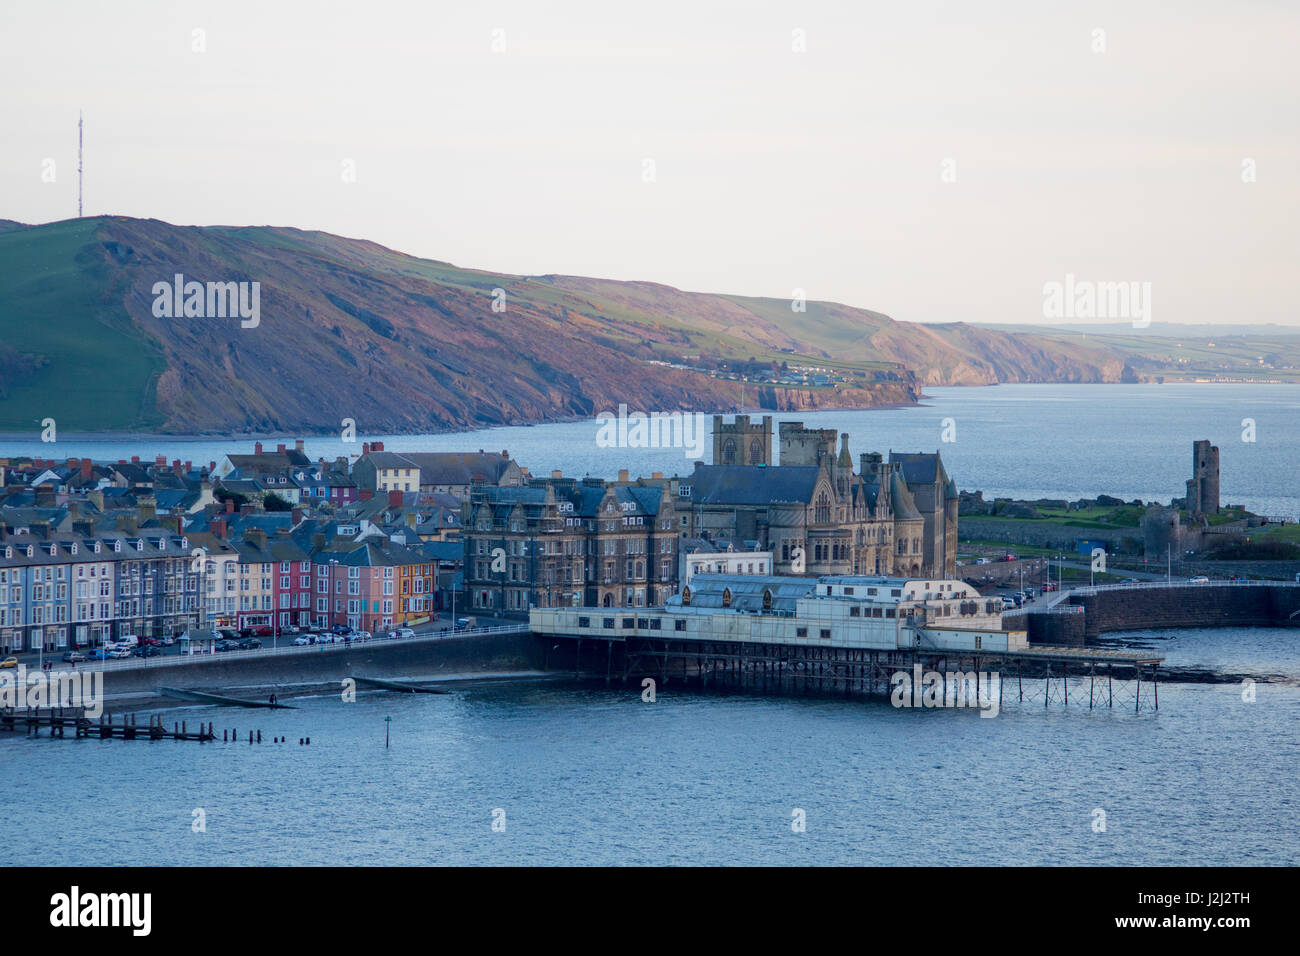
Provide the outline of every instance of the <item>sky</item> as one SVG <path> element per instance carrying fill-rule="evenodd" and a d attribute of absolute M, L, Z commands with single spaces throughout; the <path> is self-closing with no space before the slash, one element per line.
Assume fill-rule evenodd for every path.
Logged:
<path fill-rule="evenodd" d="M 469 267 L 519 274 L 561 273 L 658 282 L 698 291 L 840 301 L 916 322 L 1044 323 L 1049 283 L 1147 283 L 1150 322 L 1300 323 L 1293 283 L 1300 254 L 1300 4 L 1171 2 L 682 2 L 191 2 L 67 3 L 0 0 L 0 219 L 42 223 L 76 216 L 77 111 L 85 111 L 85 210 L 191 224 L 279 225 L 318 229 Z"/>

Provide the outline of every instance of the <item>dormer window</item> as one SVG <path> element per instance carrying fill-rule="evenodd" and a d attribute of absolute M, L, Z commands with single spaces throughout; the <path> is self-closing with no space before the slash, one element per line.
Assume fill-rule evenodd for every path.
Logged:
<path fill-rule="evenodd" d="M 120 539 L 115 539 L 113 543 L 113 548 L 115 553 L 120 553 L 121 549 L 122 543 Z"/>
<path fill-rule="evenodd" d="M 75 542 L 70 545 L 70 553 L 75 556 L 78 552 L 78 546 Z"/>
<path fill-rule="evenodd" d="M 93 551 L 97 554 L 101 552 L 101 542 L 97 540 L 93 544 Z"/>
<path fill-rule="evenodd" d="M 52 557 L 58 557 L 58 550 L 57 545 L 51 544 L 49 547 L 49 555 Z"/>

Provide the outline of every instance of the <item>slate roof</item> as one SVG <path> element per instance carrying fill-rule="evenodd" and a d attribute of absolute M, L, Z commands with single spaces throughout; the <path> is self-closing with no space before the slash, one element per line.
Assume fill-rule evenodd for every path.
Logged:
<path fill-rule="evenodd" d="M 699 465 L 690 477 L 682 480 L 680 486 L 692 488 L 687 500 L 701 504 L 746 505 L 765 505 L 775 502 L 791 502 L 805 504 L 811 501 L 821 469 L 815 466 L 781 466 L 777 467 L 734 465 Z"/>

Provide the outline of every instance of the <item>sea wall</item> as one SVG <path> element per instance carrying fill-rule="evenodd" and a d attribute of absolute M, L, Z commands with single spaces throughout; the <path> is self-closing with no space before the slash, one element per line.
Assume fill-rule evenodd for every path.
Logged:
<path fill-rule="evenodd" d="M 528 632 L 513 634 L 493 634 L 464 637 L 389 641 L 377 640 L 358 646 L 339 649 L 327 648 L 300 653 L 279 655 L 254 651 L 243 653 L 235 652 L 164 664 L 152 659 L 147 666 L 107 670 L 103 690 L 108 697 L 153 694 L 160 686 L 205 690 L 235 687 L 330 683 L 354 676 L 389 678 L 430 678 L 452 674 L 496 673 L 541 670 L 546 665 L 543 643 Z"/>
<path fill-rule="evenodd" d="M 1084 609 L 1084 636 L 1087 641 L 1107 632 L 1154 628 L 1260 626 L 1300 626 L 1300 617 L 1290 618 L 1300 607 L 1300 585 L 1283 583 L 1260 585 L 1226 584 L 1162 584 L 1109 588 L 1085 589 L 1068 596 L 1069 604 Z"/>

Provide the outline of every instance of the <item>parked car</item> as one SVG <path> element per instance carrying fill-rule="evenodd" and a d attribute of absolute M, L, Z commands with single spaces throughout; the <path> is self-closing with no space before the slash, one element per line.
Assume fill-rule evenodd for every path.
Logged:
<path fill-rule="evenodd" d="M 130 649 L 124 648 L 108 651 L 109 658 L 122 659 L 130 658 L 134 652 Z"/>
<path fill-rule="evenodd" d="M 333 643 L 337 640 L 341 640 L 343 638 L 327 633 L 324 633 L 317 635 L 314 643 L 319 644 L 329 644 Z"/>
<path fill-rule="evenodd" d="M 246 638 L 238 643 L 238 647 L 245 650 L 250 649 L 257 649 L 263 647 L 262 642 L 257 638 L 254 637 L 250 638 Z"/>
<path fill-rule="evenodd" d="M 307 646 L 313 643 L 315 635 L 304 634 L 298 637 L 293 640 L 293 644 L 296 646 Z"/>
<path fill-rule="evenodd" d="M 85 654 L 75 651 L 68 651 L 63 656 L 63 661 L 73 663 L 84 661 L 88 659 Z"/>
<path fill-rule="evenodd" d="M 159 643 L 163 646 L 174 646 L 177 642 L 177 637 L 173 636 L 168 636 L 163 638 Z"/>
<path fill-rule="evenodd" d="M 274 628 L 269 625 L 262 625 L 255 628 L 250 636 L 272 636 L 274 633 Z"/>
<path fill-rule="evenodd" d="M 344 635 L 351 634 L 354 630 L 351 626 L 345 625 L 333 625 L 332 632 L 339 635 Z"/>
<path fill-rule="evenodd" d="M 295 635 L 300 632 L 300 628 L 296 625 L 290 624 L 280 629 L 282 634 Z"/>
<path fill-rule="evenodd" d="M 1053 583 L 1047 583 L 1042 586 L 1042 593 L 1054 592 L 1058 590 L 1058 586 Z"/>
<path fill-rule="evenodd" d="M 412 638 L 416 636 L 414 630 L 408 627 L 396 628 L 395 633 L 398 638 Z"/>
<path fill-rule="evenodd" d="M 18 666 L 18 661 L 16 657 L 9 657 L 0 662 L 0 668 L 6 669 L 15 668 Z"/>
<path fill-rule="evenodd" d="M 214 646 L 214 650 L 219 653 L 227 652 L 235 650 L 239 648 L 239 644 L 237 642 L 226 640 L 220 640 Z"/>
<path fill-rule="evenodd" d="M 1194 583 L 1198 584 L 1209 583 L 1209 578 L 1206 576 L 1195 576 L 1188 579 L 1188 583 Z"/>
<path fill-rule="evenodd" d="M 371 640 L 373 636 L 369 631 L 357 631 L 350 636 L 353 641 L 362 642 Z"/>
<path fill-rule="evenodd" d="M 128 647 L 133 648 L 139 646 L 140 640 L 138 636 L 134 635 L 122 635 L 111 642 L 122 647 Z"/>
<path fill-rule="evenodd" d="M 457 630 L 469 628 L 471 624 L 470 618 L 458 618 L 455 623 L 455 629 Z"/>
<path fill-rule="evenodd" d="M 89 651 L 86 656 L 86 659 L 91 661 L 104 660 L 107 658 L 108 654 L 107 650 L 103 648 L 96 648 Z"/>
<path fill-rule="evenodd" d="M 147 638 L 142 641 L 142 646 L 161 646 L 163 643 L 163 639 L 159 638 Z"/>
<path fill-rule="evenodd" d="M 162 652 L 156 647 L 148 644 L 134 650 L 134 656 L 144 658 L 159 656 Z"/>

